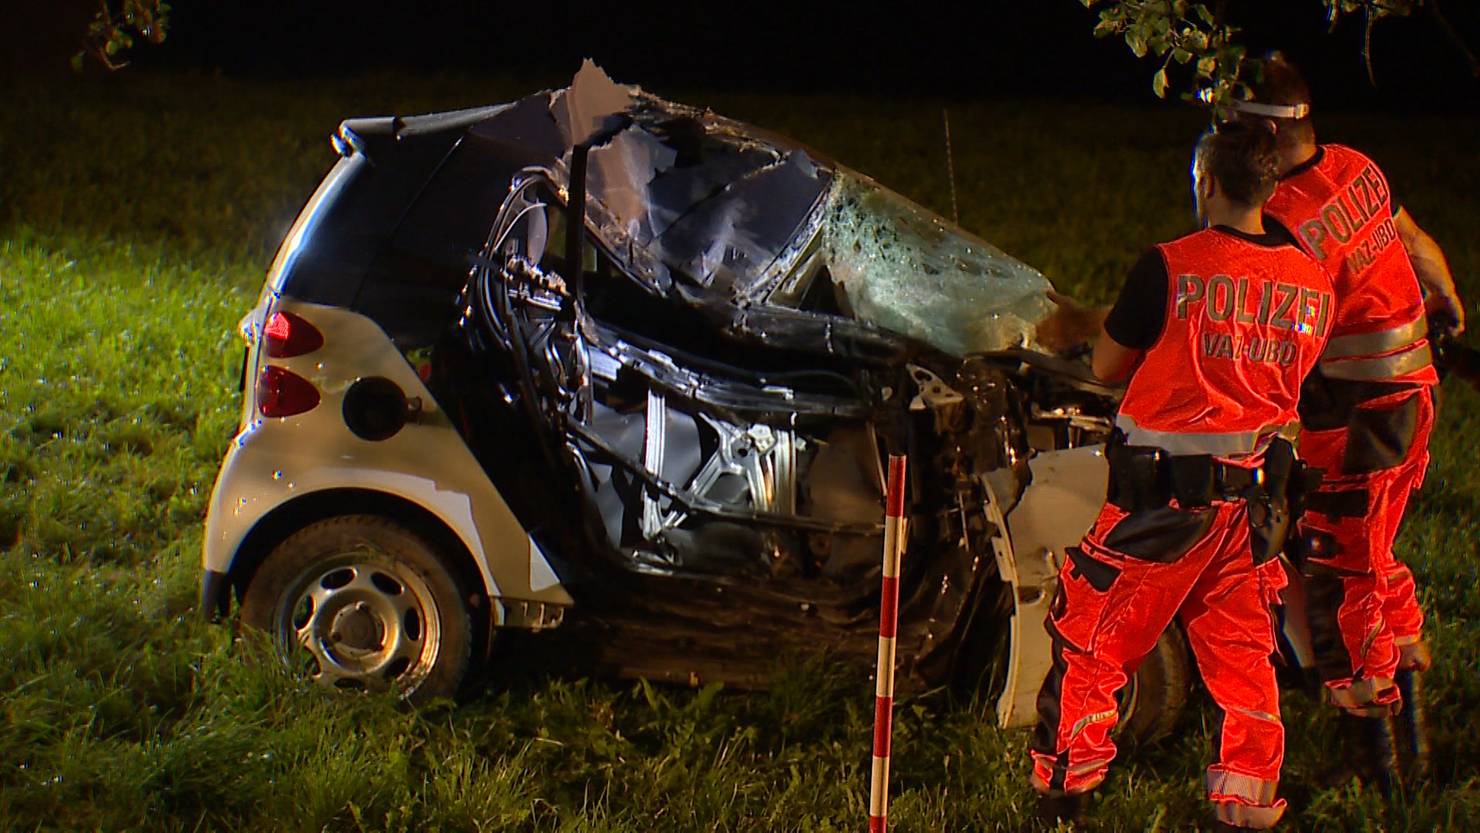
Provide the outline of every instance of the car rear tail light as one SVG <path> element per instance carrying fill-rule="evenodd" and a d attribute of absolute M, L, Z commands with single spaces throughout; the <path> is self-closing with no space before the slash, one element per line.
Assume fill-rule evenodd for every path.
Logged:
<path fill-rule="evenodd" d="M 259 410 L 264 417 L 286 417 L 310 411 L 320 403 L 320 395 L 309 381 L 283 368 L 269 365 L 262 370 L 257 379 L 256 396 Z"/>
<path fill-rule="evenodd" d="M 270 316 L 264 329 L 265 347 L 268 356 L 274 358 L 289 358 L 308 354 L 322 346 L 324 340 L 322 334 L 305 319 L 291 312 L 277 311 Z"/>

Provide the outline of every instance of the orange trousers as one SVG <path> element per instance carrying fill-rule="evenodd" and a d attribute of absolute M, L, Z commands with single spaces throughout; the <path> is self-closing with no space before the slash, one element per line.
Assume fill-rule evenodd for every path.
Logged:
<path fill-rule="evenodd" d="M 1411 388 L 1361 404 L 1346 427 L 1322 431 L 1303 431 L 1298 445 L 1303 459 L 1326 472 L 1319 492 L 1350 508 L 1330 512 L 1314 501 L 1299 523 L 1306 550 L 1301 570 L 1305 581 L 1312 640 L 1319 674 L 1336 704 L 1356 714 L 1386 714 L 1400 699 L 1393 678 L 1397 669 L 1415 665 L 1425 617 L 1416 599 L 1413 572 L 1394 555 L 1393 546 L 1412 492 L 1421 485 L 1429 457 L 1427 447 L 1434 419 L 1434 404 L 1430 390 Z"/>
<path fill-rule="evenodd" d="M 1047 624 L 1053 639 L 1053 667 L 1038 696 L 1039 723 L 1032 749 L 1034 788 L 1049 795 L 1085 793 L 1100 784 L 1117 749 L 1111 734 L 1118 720 L 1117 694 L 1175 616 L 1181 620 L 1207 689 L 1224 714 L 1212 763 L 1207 770 L 1207 794 L 1219 819 L 1242 827 L 1271 828 L 1283 812 L 1284 802 L 1275 797 L 1285 742 L 1271 657 L 1276 647 L 1270 606 L 1285 582 L 1277 561 L 1254 565 L 1245 503 L 1217 501 L 1210 507 L 1185 511 L 1169 506 L 1129 514 L 1107 503 L 1079 547 L 1070 548 Z"/>

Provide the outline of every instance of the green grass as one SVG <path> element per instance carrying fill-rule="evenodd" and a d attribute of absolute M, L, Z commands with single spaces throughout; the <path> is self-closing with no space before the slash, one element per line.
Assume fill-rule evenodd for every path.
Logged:
<path fill-rule="evenodd" d="M 785 670 L 765 694 L 678 690 L 615 682 L 536 679 L 495 668 L 493 688 L 458 707 L 411 712 L 384 697 L 329 698 L 277 672 L 260 645 L 199 622 L 194 611 L 202 518 L 215 469 L 237 419 L 235 322 L 252 303 L 272 248 L 331 159 L 325 137 L 343 116 L 442 109 L 506 99 L 535 85 L 483 79 L 378 77 L 282 85 L 129 76 L 98 82 L 1 88 L 0 139 L 0 830 L 860 830 L 865 815 L 871 694 L 857 670 L 810 661 Z M 1171 106 L 1130 111 L 1094 106 L 1001 103 L 952 106 L 962 223 L 1047 272 L 1064 290 L 1105 302 L 1141 249 L 1189 228 L 1186 162 L 1200 116 Z M 1336 752 L 1333 722 L 1298 693 L 1286 695 L 1290 748 L 1284 787 L 1295 803 L 1287 830 L 1480 830 L 1480 676 L 1479 475 L 1474 464 L 1480 397 L 1450 382 L 1427 485 L 1401 538 L 1401 550 L 1418 572 L 1440 666 L 1428 677 L 1437 761 L 1432 781 L 1400 800 L 1313 786 Z M 982 705 L 933 699 L 901 705 L 896 740 L 893 817 L 898 830 L 1015 830 L 1031 805 L 1025 766 L 1026 732 L 999 733 L 981 719 Z M 695 94 L 654 85 L 661 92 L 789 133 L 940 211 L 950 210 L 938 102 Z M 1479 293 L 1480 119 L 1334 116 L 1321 122 L 1328 136 L 1366 148 L 1385 164 L 1407 207 L 1445 246 L 1469 298 Z M 1193 830 L 1205 818 L 1199 782 L 1214 714 L 1203 704 L 1179 735 L 1117 767 L 1081 830 Z"/>

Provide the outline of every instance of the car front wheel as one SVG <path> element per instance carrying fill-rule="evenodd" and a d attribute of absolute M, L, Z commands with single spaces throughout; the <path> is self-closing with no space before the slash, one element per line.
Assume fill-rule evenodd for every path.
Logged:
<path fill-rule="evenodd" d="M 260 565 L 245 592 L 241 609 L 242 622 L 270 634 L 282 657 L 324 687 L 378 691 L 394 689 L 404 697 L 420 702 L 455 694 L 469 667 L 473 634 L 469 611 L 454 573 L 434 546 L 410 529 L 390 519 L 370 514 L 327 518 L 304 527 L 281 542 Z"/>
<path fill-rule="evenodd" d="M 1133 745 L 1150 743 L 1171 733 L 1183 711 L 1188 699 L 1191 681 L 1191 661 L 1186 639 L 1179 627 L 1172 625 L 1162 634 L 1153 650 L 1146 656 L 1117 697 L 1121 717 L 1118 729 L 1120 739 Z"/>

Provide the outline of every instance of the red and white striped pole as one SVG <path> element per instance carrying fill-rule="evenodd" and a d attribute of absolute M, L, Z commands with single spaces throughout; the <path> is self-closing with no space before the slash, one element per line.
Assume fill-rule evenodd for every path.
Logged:
<path fill-rule="evenodd" d="M 904 497 L 906 458 L 901 455 L 890 455 L 888 472 L 878 654 L 876 674 L 876 701 L 873 743 L 869 827 L 870 833 L 883 833 L 887 830 L 888 778 L 892 731 L 892 715 L 899 589 L 898 582 L 901 557 L 905 547 Z"/>

